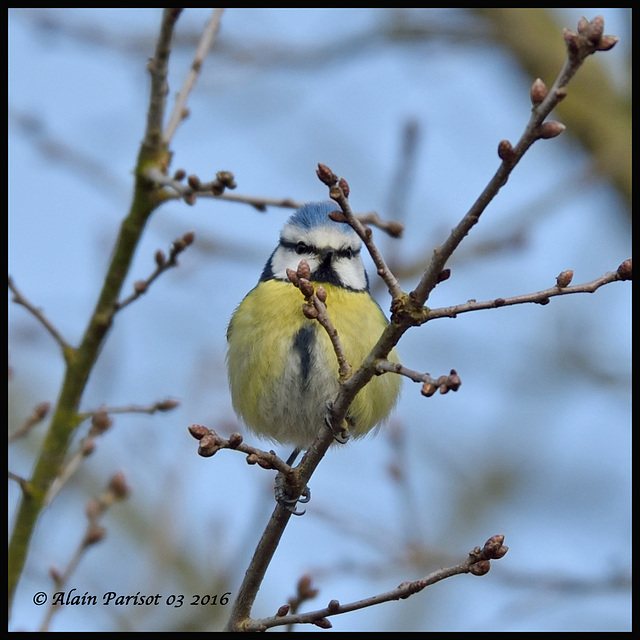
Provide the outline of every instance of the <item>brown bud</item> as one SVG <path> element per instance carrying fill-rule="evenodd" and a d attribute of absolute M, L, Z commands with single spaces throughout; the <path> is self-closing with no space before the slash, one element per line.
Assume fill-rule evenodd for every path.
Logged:
<path fill-rule="evenodd" d="M 329 197 L 334 200 L 338 200 L 342 197 L 343 193 L 341 188 L 336 185 L 334 185 L 330 187 L 329 193 Z"/>
<path fill-rule="evenodd" d="M 101 513 L 103 509 L 102 503 L 99 499 L 95 498 L 88 499 L 85 509 L 85 513 L 88 519 L 92 520 L 98 517 Z"/>
<path fill-rule="evenodd" d="M 532 85 L 530 92 L 531 101 L 534 106 L 538 105 L 544 101 L 548 94 L 548 90 L 545 83 L 539 78 L 537 78 Z"/>
<path fill-rule="evenodd" d="M 197 175 L 191 174 L 187 177 L 187 182 L 190 187 L 195 190 L 199 189 L 201 183 L 200 179 Z"/>
<path fill-rule="evenodd" d="M 603 35 L 604 31 L 604 20 L 602 16 L 597 16 L 589 23 L 589 27 L 587 31 L 587 36 L 590 42 L 596 45 L 598 45 Z"/>
<path fill-rule="evenodd" d="M 106 533 L 106 529 L 98 524 L 92 523 L 89 526 L 85 535 L 84 542 L 87 545 L 94 544 L 100 541 L 105 537 Z"/>
<path fill-rule="evenodd" d="M 325 289 L 321 285 L 316 288 L 316 295 L 320 301 L 320 302 L 325 303 L 327 299 L 327 293 Z"/>
<path fill-rule="evenodd" d="M 448 385 L 451 390 L 456 391 L 458 390 L 462 383 L 460 378 L 455 369 L 452 369 L 449 376 L 448 381 Z"/>
<path fill-rule="evenodd" d="M 312 588 L 312 578 L 310 574 L 303 574 L 299 580 L 297 586 L 297 594 L 299 598 L 307 600 L 316 597 L 318 594 L 318 589 Z"/>
<path fill-rule="evenodd" d="M 437 386 L 431 382 L 425 382 L 422 387 L 421 390 L 421 394 L 426 397 L 430 397 L 434 395 L 437 390 Z"/>
<path fill-rule="evenodd" d="M 166 262 L 166 258 L 164 252 L 161 250 L 157 250 L 155 254 L 155 261 L 157 266 L 162 267 L 164 266 Z"/>
<path fill-rule="evenodd" d="M 486 575 L 490 570 L 490 560 L 481 560 L 469 566 L 469 571 L 472 575 L 481 576 Z"/>
<path fill-rule="evenodd" d="M 574 274 L 573 270 L 565 270 L 560 273 L 556 279 L 557 285 L 560 289 L 566 287 L 571 283 Z"/>
<path fill-rule="evenodd" d="M 209 433 L 209 429 L 203 425 L 193 424 L 188 427 L 189 432 L 195 439 L 200 440 Z"/>
<path fill-rule="evenodd" d="M 450 278 L 451 272 L 449 268 L 446 268 L 441 271 L 438 275 L 437 282 L 440 283 Z"/>
<path fill-rule="evenodd" d="M 191 231 L 186 233 L 185 233 L 182 238 L 183 242 L 184 242 L 185 246 L 187 246 L 191 245 L 194 241 L 195 237 L 195 233 Z"/>
<path fill-rule="evenodd" d="M 45 418 L 51 407 L 51 403 L 47 402 L 41 402 L 35 407 L 34 412 L 34 419 L 39 421 Z"/>
<path fill-rule="evenodd" d="M 308 304 L 304 304 L 302 308 L 303 314 L 309 319 L 317 319 L 319 314 L 317 310 L 314 306 Z"/>
<path fill-rule="evenodd" d="M 586 34 L 589 28 L 589 22 L 587 18 L 583 16 L 580 19 L 577 26 L 578 32 L 579 33 L 583 35 Z"/>
<path fill-rule="evenodd" d="M 299 280 L 296 272 L 288 268 L 286 270 L 286 274 L 288 278 L 294 285 L 294 286 L 298 286 Z"/>
<path fill-rule="evenodd" d="M 91 424 L 92 428 L 95 432 L 102 433 L 109 429 L 112 424 L 112 420 L 105 411 L 101 410 L 97 410 L 93 415 Z"/>
<path fill-rule="evenodd" d="M 229 447 L 233 449 L 235 449 L 242 444 L 243 440 L 243 436 L 239 433 L 235 433 L 231 434 L 228 441 L 229 443 Z"/>
<path fill-rule="evenodd" d="M 186 171 L 183 169 L 177 169 L 174 174 L 174 180 L 178 181 L 182 181 L 186 176 Z"/>
<path fill-rule="evenodd" d="M 618 274 L 622 280 L 632 280 L 632 259 L 628 259 L 621 263 L 617 270 Z"/>
<path fill-rule="evenodd" d="M 83 440 L 81 448 L 81 454 L 85 457 L 89 456 L 94 452 L 96 447 L 96 443 L 94 439 L 90 437 L 88 437 Z"/>
<path fill-rule="evenodd" d="M 276 614 L 276 617 L 283 617 L 287 615 L 291 607 L 287 604 L 284 605 L 280 606 Z"/>
<path fill-rule="evenodd" d="M 619 40 L 619 38 L 615 36 L 611 35 L 604 35 L 601 39 L 597 47 L 598 51 L 607 51 L 611 49 L 616 45 Z"/>
<path fill-rule="evenodd" d="M 498 154 L 501 160 L 508 162 L 512 161 L 514 156 L 513 148 L 511 144 L 508 140 L 501 140 L 498 146 Z"/>
<path fill-rule="evenodd" d="M 198 450 L 198 454 L 203 457 L 210 457 L 214 455 L 220 448 L 218 443 L 217 438 L 210 433 L 206 433 L 200 440 Z"/>
<path fill-rule="evenodd" d="M 172 252 L 174 255 L 178 254 L 183 251 L 184 251 L 187 246 L 187 243 L 186 243 L 184 238 L 178 238 L 173 242 L 172 247 Z"/>
<path fill-rule="evenodd" d="M 216 175 L 218 181 L 222 184 L 227 188 L 232 189 L 236 188 L 237 184 L 236 185 L 234 174 L 229 171 L 219 171 Z"/>
<path fill-rule="evenodd" d="M 321 163 L 318 163 L 317 175 L 322 182 L 327 186 L 331 186 L 337 183 L 338 177 L 333 173 L 329 167 Z"/>
<path fill-rule="evenodd" d="M 188 193 L 183 196 L 184 201 L 187 205 L 192 206 L 196 203 L 197 199 L 195 194 L 193 193 Z"/>
<path fill-rule="evenodd" d="M 305 297 L 309 297 L 313 295 L 314 291 L 314 287 L 312 283 L 308 279 L 304 278 L 300 278 L 298 286 Z"/>
<path fill-rule="evenodd" d="M 562 124 L 556 121 L 551 121 L 547 122 L 544 122 L 540 127 L 538 131 L 538 137 L 541 139 L 549 139 L 557 136 L 563 132 L 566 127 Z"/>
<path fill-rule="evenodd" d="M 499 547 L 503 544 L 505 538 L 504 534 L 496 534 L 491 537 L 485 542 L 484 547 L 484 551 L 495 549 Z"/>
<path fill-rule="evenodd" d="M 348 198 L 350 193 L 350 188 L 347 182 L 344 178 L 340 178 L 338 185 L 342 190 L 344 196 Z"/>
<path fill-rule="evenodd" d="M 578 52 L 580 44 L 580 40 L 578 35 L 570 30 L 564 28 L 563 35 L 568 53 L 572 56 Z"/>
<path fill-rule="evenodd" d="M 336 211 L 331 211 L 329 214 L 329 218 L 333 220 L 334 221 L 344 223 L 347 221 L 346 216 L 340 211 L 334 210 Z"/>
<path fill-rule="evenodd" d="M 330 621 L 326 618 L 321 618 L 313 622 L 314 625 L 319 627 L 323 629 L 328 629 L 332 628 L 332 625 Z"/>
<path fill-rule="evenodd" d="M 179 406 L 179 401 L 171 399 L 166 399 L 166 400 L 158 402 L 155 406 L 156 409 L 163 412 L 173 410 Z"/>
<path fill-rule="evenodd" d="M 334 613 L 338 611 L 340 607 L 340 604 L 338 600 L 333 599 L 328 603 L 327 608 L 327 610 L 332 613 Z"/>
<path fill-rule="evenodd" d="M 109 482 L 109 489 L 113 495 L 117 499 L 123 499 L 127 497 L 130 493 L 130 489 L 126 481 L 125 475 L 121 472 L 116 472 L 111 478 Z"/>
<path fill-rule="evenodd" d="M 148 287 L 148 283 L 147 282 L 143 280 L 139 280 L 134 283 L 134 291 L 140 294 L 145 293 Z"/>
<path fill-rule="evenodd" d="M 303 259 L 298 265 L 297 272 L 298 277 L 308 280 L 310 279 L 310 275 L 311 273 L 309 264 L 307 260 Z"/>
<path fill-rule="evenodd" d="M 405 228 L 403 224 L 396 221 L 391 221 L 387 223 L 386 230 L 388 234 L 392 237 L 397 238 L 401 237 L 403 233 Z"/>

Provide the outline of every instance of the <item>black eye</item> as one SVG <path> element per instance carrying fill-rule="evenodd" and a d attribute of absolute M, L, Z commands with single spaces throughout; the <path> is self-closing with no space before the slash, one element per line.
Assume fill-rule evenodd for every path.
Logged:
<path fill-rule="evenodd" d="M 298 255 L 301 255 L 309 252 L 309 248 L 308 247 L 304 242 L 301 241 L 296 244 L 295 250 Z"/>
<path fill-rule="evenodd" d="M 354 255 L 354 251 L 351 247 L 347 247 L 345 250 L 345 255 L 347 258 L 348 259 L 352 259 Z"/>

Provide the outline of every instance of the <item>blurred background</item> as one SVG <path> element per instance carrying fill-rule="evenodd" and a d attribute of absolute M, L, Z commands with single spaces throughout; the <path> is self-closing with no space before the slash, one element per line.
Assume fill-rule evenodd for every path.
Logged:
<path fill-rule="evenodd" d="M 218 38 L 189 99 L 190 115 L 173 138 L 173 166 L 210 180 L 219 169 L 234 172 L 240 195 L 303 201 L 327 199 L 314 169 L 322 161 L 350 183 L 353 209 L 402 221 L 407 227 L 402 241 L 375 236 L 406 291 L 414 287 L 431 253 L 470 207 L 498 167 L 497 144 L 503 137 L 516 142 L 529 118 L 529 87 L 537 76 L 551 86 L 564 60 L 563 26 L 575 30 L 580 17 L 605 16 L 605 32 L 621 38 L 614 50 L 588 58 L 555 118 L 568 126 L 562 137 L 535 144 L 450 263 L 452 278 L 438 286 L 428 304 L 435 307 L 533 292 L 552 286 L 561 270 L 574 269 L 574 284 L 593 280 L 631 256 L 631 9 L 226 9 Z M 464 384 L 458 392 L 426 398 L 407 380 L 398 409 L 378 437 L 334 448 L 311 479 L 312 499 L 305 516 L 291 521 L 255 604 L 254 617 L 270 616 L 293 595 L 301 575 L 310 574 L 320 593 L 304 610 L 365 598 L 459 561 L 493 534 L 503 533 L 510 551 L 485 577 L 455 576 L 407 600 L 331 618 L 337 631 L 630 631 L 630 538 L 631 283 L 613 283 L 592 294 L 554 298 L 548 306 L 523 305 L 438 320 L 406 334 L 398 349 L 406 366 L 438 376 L 456 368 Z M 39 590 L 52 594 L 51 566 L 64 571 L 84 534 L 86 504 L 118 470 L 125 474 L 132 495 L 109 510 L 102 521 L 108 536 L 85 554 L 66 587 L 78 594 L 184 594 L 185 606 L 69 606 L 58 611 L 49 625 L 53 631 L 149 631 L 220 630 L 230 606 L 190 606 L 191 595 L 234 595 L 272 508 L 273 473 L 247 466 L 242 455 L 226 450 L 202 459 L 186 427 L 197 422 L 225 434 L 241 429 L 230 405 L 224 362 L 226 324 L 236 305 L 257 280 L 290 210 L 273 207 L 262 213 L 247 205 L 202 198 L 192 208 L 179 201 L 164 204 L 151 218 L 122 297 L 154 270 L 154 253 L 190 230 L 197 240 L 144 296 L 119 314 L 84 395 L 83 408 L 145 406 L 169 398 L 181 403 L 171 413 L 118 413 L 111 428 L 40 520 L 16 599 L 9 630 L 38 631 L 47 610 L 31 601 Z M 162 9 L 9 9 L 9 275 L 70 343 L 78 344 L 93 309 L 120 222 L 128 210 L 137 151 L 144 132 L 149 86 L 146 62 L 153 54 Z M 9 431 L 17 429 L 40 401 L 55 403 L 64 367 L 58 348 L 37 321 L 9 297 Z M 186 9 L 178 22 L 170 66 L 170 94 L 179 91 L 210 9 Z M 28 477 L 46 428 L 46 421 L 9 447 L 9 471 Z M 9 531 L 19 495 L 16 483 L 9 482 Z M 377 298 L 387 311 L 389 296 L 376 282 Z"/>

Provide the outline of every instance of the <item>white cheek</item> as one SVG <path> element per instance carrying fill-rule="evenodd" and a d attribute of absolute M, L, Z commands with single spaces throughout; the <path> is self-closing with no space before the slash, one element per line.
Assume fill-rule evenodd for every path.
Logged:
<path fill-rule="evenodd" d="M 337 275 L 345 286 L 358 290 L 362 290 L 367 288 L 367 282 L 365 270 L 362 261 L 358 258 L 340 258 L 334 262 L 334 268 Z"/>
<path fill-rule="evenodd" d="M 291 250 L 279 247 L 273 255 L 272 264 L 272 269 L 275 277 L 281 279 L 288 279 L 286 274 L 287 268 L 296 271 L 302 259 L 308 262 L 311 271 L 315 270 L 319 265 L 319 261 L 317 257 L 313 255 L 300 255 Z"/>

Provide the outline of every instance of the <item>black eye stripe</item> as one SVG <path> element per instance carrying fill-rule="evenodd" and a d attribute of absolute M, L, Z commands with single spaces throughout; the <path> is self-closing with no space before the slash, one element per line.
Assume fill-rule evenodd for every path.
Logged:
<path fill-rule="evenodd" d="M 291 250 L 299 255 L 308 254 L 320 254 L 322 251 L 313 245 L 309 245 L 301 242 L 296 243 L 288 241 L 281 241 L 280 245 L 284 248 Z M 339 249 L 333 251 L 337 256 L 343 258 L 351 259 L 359 255 L 361 249 L 355 249 L 351 247 L 347 247 Z"/>

